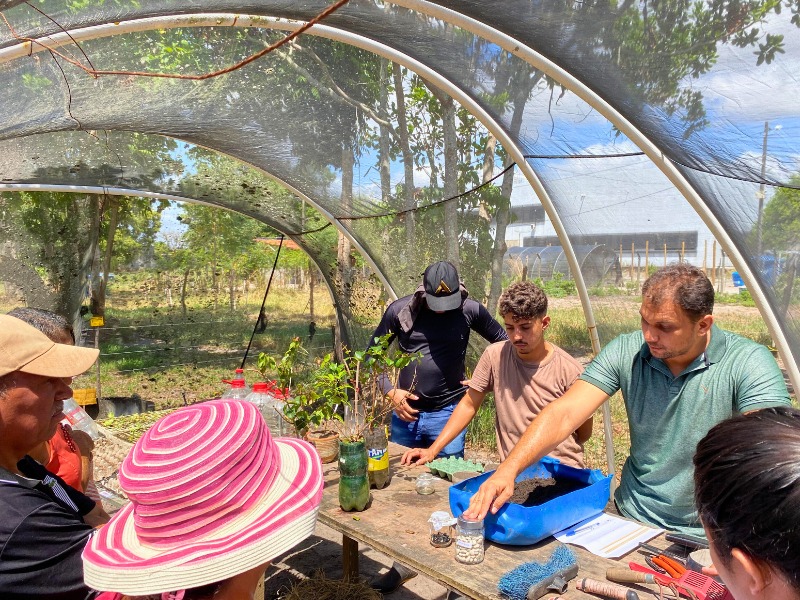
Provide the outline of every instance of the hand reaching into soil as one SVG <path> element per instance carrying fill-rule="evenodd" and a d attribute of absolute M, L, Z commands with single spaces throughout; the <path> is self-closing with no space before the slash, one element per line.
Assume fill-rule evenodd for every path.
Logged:
<path fill-rule="evenodd" d="M 469 506 L 463 515 L 471 519 L 483 519 L 490 510 L 495 515 L 514 493 L 514 482 L 516 477 L 513 472 L 507 472 L 501 464 L 492 476 L 481 485 L 475 495 L 471 498 Z"/>

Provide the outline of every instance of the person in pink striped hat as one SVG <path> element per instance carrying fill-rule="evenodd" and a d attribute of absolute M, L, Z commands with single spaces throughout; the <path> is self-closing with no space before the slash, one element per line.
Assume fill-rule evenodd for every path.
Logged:
<path fill-rule="evenodd" d="M 92 588 L 107 592 L 99 598 L 150 597 L 179 600 L 228 600 L 251 597 L 268 563 L 313 533 L 323 489 L 322 469 L 319 457 L 311 444 L 295 438 L 273 439 L 255 404 L 237 400 L 215 400 L 182 408 L 160 419 L 135 445 L 119 469 L 119 484 L 131 501 L 92 537 L 83 554 L 85 582 Z"/>

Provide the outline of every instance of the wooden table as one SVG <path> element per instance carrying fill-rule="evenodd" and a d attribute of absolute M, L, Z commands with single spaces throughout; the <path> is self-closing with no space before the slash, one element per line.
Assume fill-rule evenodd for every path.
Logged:
<path fill-rule="evenodd" d="M 415 493 L 415 481 L 418 474 L 429 471 L 426 467 L 412 467 L 399 465 L 405 447 L 390 443 L 391 483 L 382 490 L 371 490 L 372 498 L 370 506 L 363 512 L 344 512 L 338 504 L 338 463 L 324 464 L 325 488 L 318 520 L 343 534 L 343 560 L 345 577 L 358 577 L 358 542 L 363 543 L 413 569 L 468 597 L 483 600 L 496 600 L 499 596 L 496 585 L 503 574 L 528 561 L 546 562 L 558 543 L 552 536 L 533 546 L 507 546 L 487 542 L 484 562 L 477 565 L 464 565 L 454 559 L 454 547 L 436 548 L 430 544 L 428 519 L 435 510 L 449 510 L 449 481 L 437 478 L 435 493 L 427 496 Z M 628 563 L 598 557 L 580 547 L 572 545 L 580 566 L 579 577 L 589 577 L 603 581 L 608 567 L 624 567 Z M 576 591 L 574 579 L 563 599 L 598 598 Z M 662 535 L 648 543 L 661 547 L 667 547 Z M 631 556 L 642 556 L 632 552 Z"/>

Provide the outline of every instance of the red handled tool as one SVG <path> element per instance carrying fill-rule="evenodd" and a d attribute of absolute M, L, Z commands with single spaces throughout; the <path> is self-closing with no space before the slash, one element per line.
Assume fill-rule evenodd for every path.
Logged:
<path fill-rule="evenodd" d="M 726 588 L 707 575 L 686 569 L 678 563 L 669 566 L 668 570 L 666 561 L 660 561 L 662 567 L 670 574 L 662 574 L 631 561 L 628 567 L 637 574 L 627 572 L 631 579 L 638 576 L 637 581 L 625 580 L 628 583 L 650 583 L 654 582 L 667 586 L 675 586 L 682 595 L 699 600 L 735 600 Z M 616 569 L 614 573 L 616 581 L 624 580 L 623 574 L 626 572 Z M 673 572 L 678 573 L 677 576 L 672 576 Z"/>

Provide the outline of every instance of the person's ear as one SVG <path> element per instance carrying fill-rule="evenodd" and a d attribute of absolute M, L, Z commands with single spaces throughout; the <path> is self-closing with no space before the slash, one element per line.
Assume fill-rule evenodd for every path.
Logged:
<path fill-rule="evenodd" d="M 755 559 L 740 549 L 734 548 L 731 552 L 731 561 L 730 570 L 735 573 L 738 573 L 749 593 L 754 597 L 759 597 L 771 583 L 773 575 L 769 566 L 762 561 Z"/>
<path fill-rule="evenodd" d="M 706 315 L 697 322 L 698 328 L 698 335 L 704 335 L 710 332 L 714 319 L 713 315 Z"/>
<path fill-rule="evenodd" d="M 550 317 L 549 315 L 545 315 L 542 319 L 542 329 L 546 329 L 549 326 L 550 322 Z"/>

